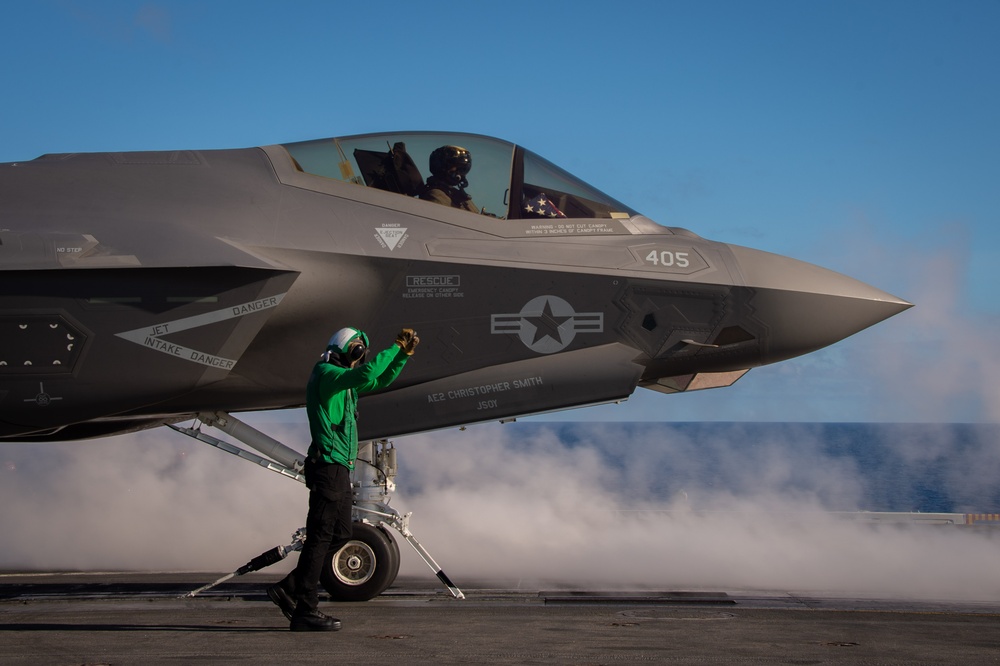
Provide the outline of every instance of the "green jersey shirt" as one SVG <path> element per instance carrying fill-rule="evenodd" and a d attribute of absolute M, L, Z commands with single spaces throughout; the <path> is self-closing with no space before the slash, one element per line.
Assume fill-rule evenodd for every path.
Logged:
<path fill-rule="evenodd" d="M 353 368 L 347 368 L 323 361 L 315 365 L 307 385 L 306 406 L 312 440 L 309 449 L 309 455 L 325 462 L 341 464 L 353 470 L 358 448 L 357 419 L 357 405 L 358 395 L 387 387 L 397 378 L 408 358 L 407 354 L 399 347 L 394 345 L 378 354 L 368 362 Z"/>

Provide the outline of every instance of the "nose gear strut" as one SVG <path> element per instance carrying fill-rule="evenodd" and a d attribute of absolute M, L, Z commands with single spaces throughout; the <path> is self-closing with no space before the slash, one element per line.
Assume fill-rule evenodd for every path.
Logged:
<path fill-rule="evenodd" d="M 456 599 L 464 599 L 465 595 L 452 582 L 437 563 L 410 531 L 408 525 L 411 513 L 402 515 L 388 505 L 395 488 L 395 478 L 397 471 L 395 447 L 387 440 L 359 442 L 358 457 L 351 478 L 354 491 L 353 517 L 355 522 L 377 526 L 387 539 L 391 540 L 384 528 L 392 527 L 406 540 Z M 168 425 L 174 430 L 285 476 L 304 483 L 304 456 L 249 425 L 224 412 L 198 413 L 194 427 Z M 294 533 L 292 541 L 288 546 L 277 546 L 254 558 L 235 571 L 185 596 L 192 597 L 234 577 L 262 569 L 284 559 L 290 553 L 301 549 L 306 536 L 304 527 Z M 361 553 L 371 549 L 364 543 L 352 541 L 332 555 L 332 565 L 336 567 L 341 558 L 350 570 L 358 571 L 362 561 L 354 562 L 360 545 Z M 382 581 L 368 593 L 367 588 L 352 591 L 348 596 L 352 601 L 375 597 L 390 585 L 398 567 L 398 548 L 393 562 L 383 561 L 381 566 L 394 566 L 386 582 Z M 202 424 L 217 428 L 262 454 L 255 453 L 200 431 Z M 369 571 L 365 582 L 372 577 L 373 571 Z M 378 562 L 369 562 L 371 567 L 379 566 Z M 337 597 L 328 587 L 331 596 Z"/>

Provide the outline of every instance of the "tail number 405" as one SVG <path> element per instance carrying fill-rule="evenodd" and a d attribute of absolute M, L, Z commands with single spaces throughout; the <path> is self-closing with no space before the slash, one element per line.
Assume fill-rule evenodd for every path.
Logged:
<path fill-rule="evenodd" d="M 690 267 L 690 253 L 677 251 L 663 250 L 652 250 L 646 255 L 645 260 L 655 266 L 685 268 Z"/>

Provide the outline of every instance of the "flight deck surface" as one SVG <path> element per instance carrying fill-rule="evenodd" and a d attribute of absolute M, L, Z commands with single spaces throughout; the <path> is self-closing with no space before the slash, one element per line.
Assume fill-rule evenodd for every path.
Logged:
<path fill-rule="evenodd" d="M 462 581 L 466 599 L 457 601 L 427 578 L 402 577 L 381 597 L 362 603 L 321 603 L 321 609 L 344 622 L 340 632 L 310 634 L 290 633 L 285 619 L 263 592 L 275 575 L 249 574 L 190 599 L 181 596 L 222 575 L 193 573 L 100 573 L 92 574 L 0 574 L 0 664 L 240 663 L 245 664 L 359 662 L 405 663 L 592 664 L 625 663 L 776 663 L 983 664 L 1000 662 L 1000 601 L 897 600 L 848 598 L 785 591 L 518 589 L 517 581 Z"/>

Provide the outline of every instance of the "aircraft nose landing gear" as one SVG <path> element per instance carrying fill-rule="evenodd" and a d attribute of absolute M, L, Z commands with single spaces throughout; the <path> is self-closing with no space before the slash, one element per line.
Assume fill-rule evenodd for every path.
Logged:
<path fill-rule="evenodd" d="M 321 584 L 334 601 L 366 601 L 378 596 L 395 581 L 400 565 L 400 552 L 395 540 L 386 528 L 392 527 L 408 542 L 455 598 L 464 599 L 464 595 L 452 582 L 408 529 L 410 514 L 402 515 L 387 505 L 395 489 L 396 453 L 392 443 L 387 440 L 359 442 L 358 460 L 352 473 L 352 484 L 354 488 L 353 527 L 352 539 L 327 555 L 326 564 L 321 575 Z M 267 435 L 223 412 L 199 414 L 197 427 L 168 426 L 176 431 L 283 475 L 304 483 L 302 472 L 304 456 Z M 297 531 L 292 543 L 286 547 L 280 546 L 255 558 L 236 571 L 189 594 L 193 596 L 233 577 L 261 569 L 283 559 L 290 552 L 301 549 L 305 532 L 303 528 Z M 259 455 L 204 433 L 199 429 L 202 423 L 219 429 L 263 454 Z"/>

